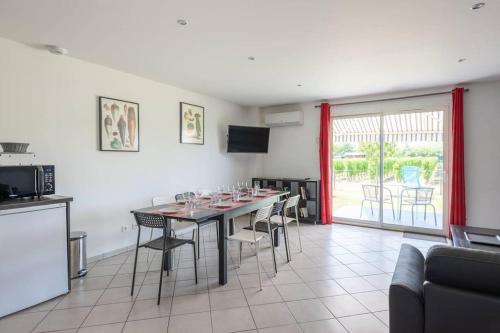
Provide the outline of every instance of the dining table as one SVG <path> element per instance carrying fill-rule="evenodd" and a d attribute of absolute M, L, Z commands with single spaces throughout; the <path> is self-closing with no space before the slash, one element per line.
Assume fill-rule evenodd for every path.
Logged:
<path fill-rule="evenodd" d="M 228 253 L 227 240 L 227 236 L 234 233 L 234 218 L 249 214 L 280 200 L 291 193 L 287 191 L 282 191 L 265 189 L 261 189 L 254 195 L 240 194 L 240 199 L 235 201 L 233 199 L 232 193 L 222 193 L 221 200 L 217 203 L 212 203 L 211 196 L 202 196 L 198 199 L 198 203 L 195 208 L 175 209 L 171 207 L 178 207 L 185 204 L 181 202 L 175 202 L 132 210 L 131 213 L 144 213 L 161 215 L 168 220 L 179 220 L 193 222 L 200 224 L 204 224 L 209 220 L 216 220 L 218 231 L 218 265 L 219 285 L 226 285 L 228 280 L 227 257 Z M 172 253 L 168 253 L 163 264 L 163 269 L 170 269 L 172 260 Z M 275 230 L 275 241 L 277 237 L 277 230 Z M 171 222 L 166 224 L 170 226 Z"/>

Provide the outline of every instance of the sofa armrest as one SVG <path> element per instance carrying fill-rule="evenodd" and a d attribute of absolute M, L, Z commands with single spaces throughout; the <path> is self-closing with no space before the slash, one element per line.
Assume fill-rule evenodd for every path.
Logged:
<path fill-rule="evenodd" d="M 500 253 L 438 245 L 431 247 L 428 253 L 425 264 L 425 279 L 431 282 L 450 287 L 500 296 Z"/>
<path fill-rule="evenodd" d="M 424 271 L 424 258 L 420 251 L 416 248 L 407 244 L 403 244 L 401 248 L 397 264 L 393 276 L 389 291 L 389 309 L 390 333 L 424 333 L 424 308 L 423 293 Z"/>

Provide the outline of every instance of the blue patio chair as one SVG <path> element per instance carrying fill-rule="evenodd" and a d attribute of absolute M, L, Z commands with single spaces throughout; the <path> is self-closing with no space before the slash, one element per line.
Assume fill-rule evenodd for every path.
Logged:
<path fill-rule="evenodd" d="M 402 181 L 405 188 L 419 188 L 421 187 L 420 180 L 420 169 L 416 166 L 403 166 L 402 169 Z"/>

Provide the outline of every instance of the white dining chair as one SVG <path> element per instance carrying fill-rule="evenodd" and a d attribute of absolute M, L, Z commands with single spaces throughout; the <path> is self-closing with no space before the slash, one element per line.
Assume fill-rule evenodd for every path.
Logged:
<path fill-rule="evenodd" d="M 240 245 L 244 243 L 255 244 L 255 253 L 256 257 L 259 276 L 259 282 L 260 290 L 262 290 L 262 282 L 261 269 L 259 261 L 259 256 L 260 240 L 267 236 L 272 237 L 270 229 L 270 224 L 269 219 L 272 209 L 272 205 L 259 209 L 255 214 L 251 222 L 252 226 L 252 230 L 246 229 L 241 229 L 236 233 L 232 235 L 228 236 L 228 240 L 232 241 L 236 241 L 240 242 Z M 256 226 L 257 222 L 266 222 L 268 227 L 268 232 L 257 231 Z M 241 252 L 239 256 L 239 267 L 241 264 Z M 239 246 L 240 250 L 241 251 L 241 246 Z"/>
<path fill-rule="evenodd" d="M 299 248 L 302 253 L 302 246 L 301 241 L 300 228 L 298 214 L 298 206 L 300 195 L 296 195 L 288 198 L 285 203 L 282 214 L 280 215 L 275 215 L 270 217 L 270 222 L 278 225 L 284 228 L 285 237 L 290 244 L 287 225 L 292 222 L 295 221 L 297 225 L 297 229 L 299 242 Z M 289 260 L 291 259 L 290 246 L 287 246 L 287 257 Z M 291 208 L 294 212 L 295 217 L 287 215 Z"/>

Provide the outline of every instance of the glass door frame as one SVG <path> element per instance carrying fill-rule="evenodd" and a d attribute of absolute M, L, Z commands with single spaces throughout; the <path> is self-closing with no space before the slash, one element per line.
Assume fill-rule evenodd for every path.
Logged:
<path fill-rule="evenodd" d="M 449 186 L 448 182 L 449 152 L 449 133 L 451 117 L 450 105 L 429 107 L 415 109 L 401 110 L 379 111 L 371 113 L 362 113 L 336 116 L 332 114 L 331 131 L 333 136 L 333 120 L 341 118 L 350 118 L 375 116 L 379 118 L 380 127 L 379 132 L 380 157 L 379 168 L 379 196 L 380 200 L 378 212 L 378 221 L 367 221 L 355 218 L 335 217 L 333 213 L 333 206 L 332 209 L 332 219 L 337 223 L 363 226 L 405 232 L 405 231 L 424 234 L 444 236 L 448 236 L 449 223 L 448 220 L 448 206 Z M 414 226 L 401 225 L 383 222 L 383 207 L 384 197 L 383 198 L 384 176 L 384 116 L 408 113 L 416 113 L 431 112 L 434 111 L 443 111 L 443 199 L 442 222 L 442 229 L 433 229 Z M 331 180 L 333 181 L 334 168 L 332 163 L 331 171 L 332 175 Z"/>

